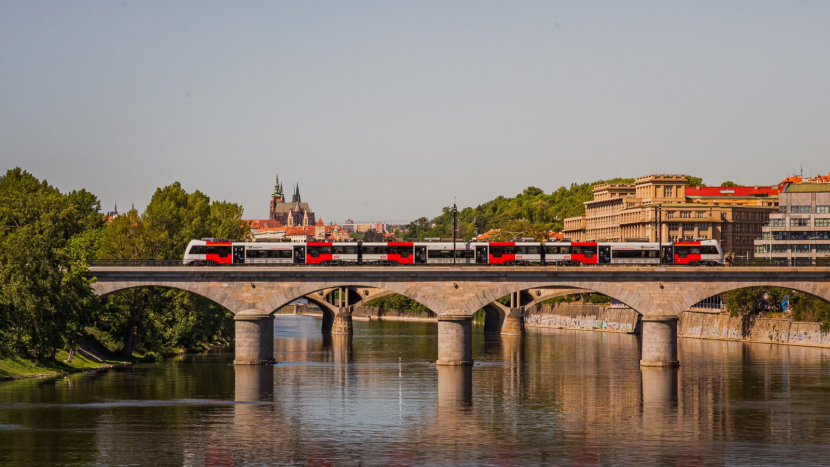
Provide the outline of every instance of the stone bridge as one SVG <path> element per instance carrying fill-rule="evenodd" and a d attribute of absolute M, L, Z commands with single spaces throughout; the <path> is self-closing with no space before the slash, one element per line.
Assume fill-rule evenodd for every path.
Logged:
<path fill-rule="evenodd" d="M 238 267 L 91 267 L 90 272 L 97 278 L 93 288 L 101 296 L 133 287 L 156 286 L 186 290 L 203 296 L 225 307 L 235 315 L 236 345 L 235 364 L 265 363 L 273 361 L 273 312 L 297 299 L 306 298 L 324 310 L 323 332 L 351 333 L 351 311 L 355 305 L 391 293 L 398 293 L 423 304 L 438 315 L 438 364 L 467 365 L 472 363 L 472 315 L 481 308 L 493 319 L 487 330 L 509 334 L 522 334 L 524 310 L 540 301 L 559 295 L 588 291 L 600 293 L 622 302 L 642 315 L 642 354 L 640 364 L 646 366 L 677 366 L 676 320 L 682 312 L 701 300 L 726 291 L 753 286 L 778 286 L 809 293 L 830 302 L 830 268 L 761 268 L 605 267 L 455 267 L 401 266 L 385 267 L 242 266 Z M 509 297 L 509 304 L 498 303 L 501 297 Z"/>

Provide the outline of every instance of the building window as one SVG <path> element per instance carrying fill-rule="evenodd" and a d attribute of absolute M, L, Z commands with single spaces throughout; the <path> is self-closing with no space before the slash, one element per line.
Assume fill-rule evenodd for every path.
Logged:
<path fill-rule="evenodd" d="M 764 244 L 758 245 L 760 244 L 756 244 L 755 247 L 755 252 L 758 253 L 768 253 L 769 251 L 769 245 Z"/>
<path fill-rule="evenodd" d="M 790 219 L 790 227 L 809 227 L 810 225 L 810 219 Z"/>
<path fill-rule="evenodd" d="M 830 244 L 816 244 L 815 247 L 817 248 L 815 248 L 817 252 L 826 253 L 830 252 Z"/>
<path fill-rule="evenodd" d="M 674 218 L 675 216 L 675 211 L 667 211 L 666 214 L 667 214 L 667 218 Z"/>
<path fill-rule="evenodd" d="M 696 217 L 699 218 L 704 218 L 705 216 L 705 211 L 697 211 L 696 213 Z"/>
<path fill-rule="evenodd" d="M 694 230 L 694 224 L 688 223 L 684 223 L 683 226 L 683 230 Z"/>
<path fill-rule="evenodd" d="M 774 232 L 773 239 L 776 240 L 786 240 L 787 238 L 787 232 L 783 231 L 779 232 Z"/>
<path fill-rule="evenodd" d="M 810 251 L 810 245 L 808 244 L 793 244 L 791 245 L 792 249 L 792 253 L 809 253 Z"/>
<path fill-rule="evenodd" d="M 816 206 L 816 211 L 814 211 L 818 214 L 825 214 L 830 213 L 830 206 L 828 205 L 818 205 L 820 206 Z"/>
<path fill-rule="evenodd" d="M 664 187 L 664 197 L 669 198 L 671 198 L 673 192 L 672 187 L 668 186 L 666 187 Z"/>
<path fill-rule="evenodd" d="M 677 231 L 679 227 L 679 224 L 677 223 L 669 223 L 668 226 L 669 231 Z"/>
<path fill-rule="evenodd" d="M 778 244 L 773 244 L 772 247 L 772 252 L 775 253 L 784 253 L 788 252 L 789 248 L 789 245 L 783 244 L 784 245 Z"/>
<path fill-rule="evenodd" d="M 830 219 L 815 219 L 815 226 L 818 227 L 830 227 Z"/>
<path fill-rule="evenodd" d="M 812 206 L 806 205 L 807 206 L 801 205 L 803 206 L 791 206 L 791 210 L 790 213 L 793 214 L 808 214 L 812 213 Z"/>
<path fill-rule="evenodd" d="M 770 222 L 770 226 L 773 227 L 786 227 L 786 224 L 785 219 L 771 219 Z"/>
<path fill-rule="evenodd" d="M 680 211 L 680 217 L 683 218 L 690 218 L 691 216 L 691 212 L 689 211 Z"/>
<path fill-rule="evenodd" d="M 782 213 L 787 213 L 787 206 L 779 206 L 779 212 Z"/>
<path fill-rule="evenodd" d="M 674 235 L 670 235 L 672 236 L 669 236 L 669 242 L 673 243 L 678 241 L 678 236 Z"/>
<path fill-rule="evenodd" d="M 790 232 L 790 239 L 793 240 L 809 240 L 812 236 L 813 238 L 813 232 L 807 231 L 798 231 L 796 232 Z"/>
<path fill-rule="evenodd" d="M 709 226 L 709 224 L 707 223 L 699 223 L 698 226 L 699 230 L 708 230 Z"/>

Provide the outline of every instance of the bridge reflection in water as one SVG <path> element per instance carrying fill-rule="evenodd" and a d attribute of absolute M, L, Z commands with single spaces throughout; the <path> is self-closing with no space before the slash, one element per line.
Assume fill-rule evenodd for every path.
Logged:
<path fill-rule="evenodd" d="M 184 357 L 194 363 L 171 361 L 49 380 L 0 383 L 0 462 L 16 465 L 76 464 L 223 465 L 485 464 L 502 465 L 699 465 L 824 464 L 830 456 L 830 381 L 827 376 L 828 349 L 688 339 L 680 340 L 678 351 L 684 365 L 678 368 L 640 367 L 634 362 L 641 352 L 633 335 L 528 328 L 524 338 L 484 334 L 480 326 L 473 327 L 473 358 L 480 364 L 464 367 L 430 365 L 436 357 L 437 323 L 355 322 L 353 338 L 320 335 L 318 318 L 281 317 L 275 321 L 275 365 L 230 365 L 232 355 L 219 353 Z"/>

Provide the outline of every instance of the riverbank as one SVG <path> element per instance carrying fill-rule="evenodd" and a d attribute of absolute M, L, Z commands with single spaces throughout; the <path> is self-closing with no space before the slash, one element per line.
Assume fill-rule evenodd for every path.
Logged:
<path fill-rule="evenodd" d="M 57 352 L 55 360 L 38 362 L 17 356 L 0 356 L 0 381 L 33 378 L 53 377 L 62 375 L 131 364 L 131 361 L 123 360 L 106 360 L 99 362 L 77 352 L 73 357 L 72 362 L 64 362 L 68 357 L 68 351 L 62 350 Z"/>
<path fill-rule="evenodd" d="M 542 305 L 527 310 L 525 316 L 525 327 L 534 327 L 624 333 L 630 334 L 639 332 L 639 313 L 627 307 L 617 307 L 586 303 L 555 303 Z"/>

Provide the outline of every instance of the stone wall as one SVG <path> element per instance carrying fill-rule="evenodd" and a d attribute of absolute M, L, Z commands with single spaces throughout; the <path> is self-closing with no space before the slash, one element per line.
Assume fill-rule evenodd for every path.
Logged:
<path fill-rule="evenodd" d="M 821 333 L 821 323 L 789 321 L 789 319 L 775 318 L 740 317 L 730 318 L 728 313 L 719 313 L 688 311 L 681 315 L 677 333 L 681 337 L 730 340 L 812 346 L 830 347 L 830 334 Z"/>
<path fill-rule="evenodd" d="M 365 320 L 374 320 L 401 321 L 430 321 L 437 322 L 437 315 L 428 311 L 417 313 L 408 312 L 397 310 L 381 310 L 377 308 L 357 305 L 354 309 L 352 315 L 352 319 Z"/>
<path fill-rule="evenodd" d="M 525 312 L 525 326 L 570 329 L 589 330 L 607 332 L 636 333 L 638 329 L 639 314 L 630 308 L 624 307 L 610 307 L 593 304 L 571 303 L 556 303 L 534 307 Z"/>

